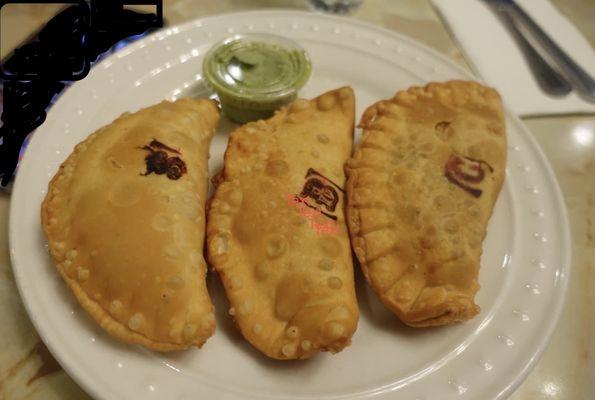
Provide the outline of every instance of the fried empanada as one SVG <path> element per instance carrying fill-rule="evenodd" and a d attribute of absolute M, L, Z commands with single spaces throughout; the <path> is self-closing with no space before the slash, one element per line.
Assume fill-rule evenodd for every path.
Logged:
<path fill-rule="evenodd" d="M 352 259 L 344 213 L 344 164 L 352 151 L 354 115 L 354 95 L 351 88 L 345 87 L 324 94 L 311 101 L 301 99 L 277 112 L 270 120 L 246 124 L 232 133 L 225 155 L 224 170 L 214 180 L 217 187 L 208 212 L 207 225 L 208 260 L 220 274 L 231 306 L 230 311 L 245 338 L 258 349 L 270 357 L 278 359 L 308 358 L 320 350 L 339 351 L 348 345 L 357 325 L 359 312 L 355 294 Z"/>
<path fill-rule="evenodd" d="M 347 165 L 347 217 L 353 247 L 368 281 L 383 303 L 388 307 L 406 324 L 418 327 L 444 325 L 471 318 L 480 311 L 473 298 L 479 288 L 478 276 L 482 245 L 488 221 L 504 179 L 507 149 L 503 108 L 497 91 L 474 82 L 453 81 L 444 83 L 436 83 L 399 92 L 391 99 L 374 104 L 364 112 L 360 126 L 364 129 L 363 138 Z"/>
<path fill-rule="evenodd" d="M 213 309 L 205 283 L 206 265 L 203 255 L 205 227 L 205 205 L 208 181 L 207 161 L 210 142 L 219 119 L 217 105 L 211 100 L 182 99 L 175 102 L 164 102 L 131 114 L 127 113 L 94 133 L 76 147 L 49 184 L 48 192 L 42 207 L 42 225 L 48 240 L 50 251 L 62 276 L 84 309 L 109 333 L 121 341 L 138 344 L 157 351 L 169 351 L 187 348 L 192 345 L 201 346 L 214 331 L 215 325 Z"/>

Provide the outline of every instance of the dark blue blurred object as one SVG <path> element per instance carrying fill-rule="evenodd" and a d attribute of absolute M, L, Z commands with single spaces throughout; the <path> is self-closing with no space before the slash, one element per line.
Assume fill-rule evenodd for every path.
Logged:
<path fill-rule="evenodd" d="M 163 26 L 162 0 L 135 0 L 131 1 L 93 0 L 90 6 L 82 0 L 67 8 L 51 19 L 32 41 L 15 50 L 2 66 L 0 76 L 3 80 L 2 109 L 0 132 L 0 167 L 1 185 L 5 186 L 10 182 L 19 160 L 19 153 L 29 133 L 42 124 L 46 117 L 46 110 L 54 98 L 71 81 L 82 79 L 88 74 L 91 64 L 107 51 L 113 48 L 121 48 L 123 43 L 127 43 L 144 35 L 151 28 Z M 124 5 L 139 4 L 156 6 L 156 14 L 144 14 L 124 9 Z M 65 4 L 65 0 L 51 3 Z"/>
<path fill-rule="evenodd" d="M 23 80 L 37 79 L 78 80 L 86 76 L 89 70 L 89 63 L 85 44 L 90 26 L 90 14 L 88 5 L 83 2 L 64 10 L 53 18 L 47 24 L 38 34 L 36 39 L 16 49 L 13 54 L 4 64 L 0 73 L 0 77 L 5 80 Z"/>

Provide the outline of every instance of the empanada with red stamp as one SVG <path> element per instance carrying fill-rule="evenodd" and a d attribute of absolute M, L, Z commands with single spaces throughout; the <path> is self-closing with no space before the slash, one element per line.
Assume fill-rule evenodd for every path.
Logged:
<path fill-rule="evenodd" d="M 473 300 L 478 288 L 478 271 L 487 224 L 504 179 L 507 150 L 503 107 L 497 91 L 474 82 L 452 81 L 413 88 L 397 93 L 392 99 L 378 102 L 367 109 L 362 118 L 363 138 L 346 166 L 348 207 L 347 212 L 352 244 L 367 280 L 383 303 L 408 325 L 415 326 L 443 325 L 471 318 L 480 310 Z"/>
<path fill-rule="evenodd" d="M 206 265 L 203 256 L 205 225 L 205 205 L 208 183 L 207 161 L 210 142 L 219 118 L 218 106 L 211 100 L 182 99 L 175 102 L 164 102 L 131 114 L 126 113 L 78 144 L 51 181 L 42 208 L 42 225 L 48 240 L 50 251 L 60 273 L 84 309 L 110 334 L 121 341 L 138 344 L 157 351 L 179 350 L 193 345 L 200 346 L 213 334 L 215 326 L 213 308 L 205 283 Z"/>
<path fill-rule="evenodd" d="M 221 276 L 231 306 L 230 311 L 243 335 L 251 344 L 270 357 L 278 359 L 307 358 L 322 350 L 338 352 L 348 345 L 356 327 L 359 313 L 355 293 L 352 260 L 348 234 L 344 216 L 344 164 L 353 149 L 354 95 L 350 88 L 345 87 L 324 94 L 310 101 L 301 99 L 277 112 L 270 120 L 246 124 L 232 133 L 225 155 L 224 171 L 213 180 L 217 185 L 208 214 L 207 233 L 208 259 Z"/>

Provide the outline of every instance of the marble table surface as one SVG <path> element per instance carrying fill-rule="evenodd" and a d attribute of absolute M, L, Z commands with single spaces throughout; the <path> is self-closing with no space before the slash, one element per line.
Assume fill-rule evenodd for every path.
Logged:
<path fill-rule="evenodd" d="M 594 399 L 595 393 L 595 115 L 571 115 L 554 117 L 524 118 L 524 122 L 540 144 L 555 171 L 567 205 L 573 241 L 572 269 L 567 300 L 560 322 L 542 358 L 526 380 L 510 398 L 514 400 L 581 400 Z M 16 287 L 10 264 L 7 233 L 10 196 L 8 192 L 0 192 L 0 399 L 12 400 L 21 399 L 85 399 L 89 397 L 60 367 L 43 344 L 27 316 Z M 452 58 L 456 62 L 467 68 L 465 61 L 455 43 L 427 0 L 366 0 L 354 17 L 406 34 Z M 297 0 L 164 0 L 164 12 L 167 25 L 207 15 L 266 7 L 306 9 L 305 1 Z M 21 6 L 6 6 L 2 10 L 2 57 L 43 25 L 55 12 L 56 6 Z M 552 0 L 564 15 L 570 19 L 595 48 L 595 2 L 591 0 Z"/>

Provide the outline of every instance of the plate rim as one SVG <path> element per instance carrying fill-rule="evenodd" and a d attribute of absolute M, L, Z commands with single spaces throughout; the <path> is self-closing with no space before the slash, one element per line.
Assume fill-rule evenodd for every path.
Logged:
<path fill-rule="evenodd" d="M 560 299 L 555 305 L 550 322 L 539 339 L 532 356 L 522 367 L 516 376 L 494 399 L 500 400 L 508 397 L 522 384 L 541 358 L 558 324 L 567 300 L 567 294 L 572 264 L 572 255 L 570 226 L 566 206 L 558 180 L 543 150 L 533 135 L 518 116 L 505 104 L 505 116 L 513 121 L 518 129 L 529 142 L 542 169 L 543 176 L 547 179 L 554 194 L 552 201 L 561 221 L 560 227 L 561 244 L 557 246 L 559 255 L 562 260 L 560 267 L 563 275 L 552 291 L 559 293 Z M 158 36 L 168 29 L 177 28 L 181 31 L 190 29 L 195 23 L 223 18 L 232 18 L 245 17 L 253 15 L 275 17 L 316 17 L 349 25 L 353 24 L 368 30 L 372 30 L 406 43 L 435 57 L 468 79 L 485 83 L 481 78 L 464 69 L 446 55 L 411 37 L 393 30 L 351 17 L 338 16 L 299 10 L 275 8 L 277 9 L 262 9 L 214 14 L 196 18 L 177 24 L 161 28 L 111 54 L 101 61 L 113 61 L 125 50 L 135 52 L 140 44 L 150 41 L 152 37 Z M 24 270 L 17 258 L 15 248 L 18 241 L 17 223 L 14 222 L 19 205 L 12 196 L 21 192 L 26 185 L 21 178 L 20 167 L 15 175 L 9 210 L 8 226 L 9 230 L 9 249 L 11 265 L 18 291 L 28 315 L 38 334 L 61 366 L 80 387 L 95 398 L 105 398 L 106 390 L 101 391 L 94 385 L 79 376 L 61 356 L 58 346 L 50 339 L 41 322 L 32 312 L 21 275 Z M 29 145 L 25 151 L 21 162 L 29 159 L 31 144 L 37 139 L 36 130 L 32 136 Z M 61 96 L 72 88 L 68 87 Z M 99 67 L 99 62 L 94 67 Z"/>

